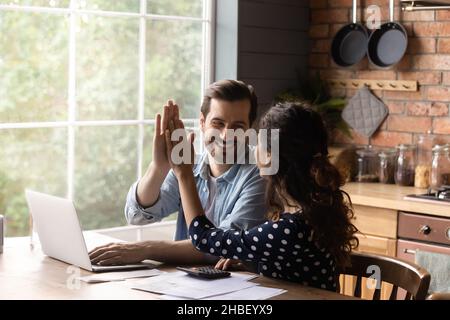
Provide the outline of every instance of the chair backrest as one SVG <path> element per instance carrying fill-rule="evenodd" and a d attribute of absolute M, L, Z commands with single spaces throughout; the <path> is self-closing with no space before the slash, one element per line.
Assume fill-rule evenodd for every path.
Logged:
<path fill-rule="evenodd" d="M 373 300 L 380 300 L 381 292 L 381 282 L 392 284 L 393 288 L 390 295 L 389 300 L 397 300 L 398 294 L 398 288 L 404 289 L 407 293 L 405 299 L 408 300 L 412 299 L 419 300 L 423 300 L 426 298 L 431 278 L 429 273 L 424 269 L 419 266 L 393 257 L 356 252 L 351 252 L 351 266 L 345 268 L 339 272 L 343 275 L 351 275 L 356 277 L 356 284 L 354 292 L 354 296 L 361 297 L 362 278 L 367 278 L 371 277 L 374 267 L 380 271 L 380 283 L 374 291 Z"/>

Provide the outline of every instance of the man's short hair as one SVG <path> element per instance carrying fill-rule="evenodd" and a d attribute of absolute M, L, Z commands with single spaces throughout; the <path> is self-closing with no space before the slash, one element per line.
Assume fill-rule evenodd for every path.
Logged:
<path fill-rule="evenodd" d="M 250 127 L 256 119 L 257 115 L 257 110 L 258 106 L 257 99 L 254 89 L 251 85 L 248 85 L 241 81 L 231 80 L 221 80 L 210 85 L 206 91 L 203 100 L 201 111 L 205 119 L 210 112 L 211 100 L 214 99 L 231 102 L 243 100 L 249 100 L 251 106 L 250 111 L 249 117 L 249 121 Z"/>

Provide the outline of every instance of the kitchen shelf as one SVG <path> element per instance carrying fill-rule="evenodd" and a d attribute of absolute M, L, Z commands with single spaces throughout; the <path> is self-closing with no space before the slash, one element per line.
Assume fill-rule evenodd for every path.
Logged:
<path fill-rule="evenodd" d="M 418 81 L 390 80 L 383 80 L 361 79 L 326 79 L 327 84 L 332 88 L 347 89 L 358 89 L 366 86 L 372 90 L 400 91 L 405 91 L 414 92 L 418 90 Z"/>
<path fill-rule="evenodd" d="M 402 6 L 402 10 L 407 11 L 411 11 L 432 10 L 450 10 L 450 0 L 424 0 L 420 1 L 404 0 L 400 0 L 401 6 Z"/>

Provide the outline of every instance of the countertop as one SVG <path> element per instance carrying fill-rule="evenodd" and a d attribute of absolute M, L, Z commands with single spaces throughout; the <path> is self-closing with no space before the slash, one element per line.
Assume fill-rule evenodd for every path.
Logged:
<path fill-rule="evenodd" d="M 424 214 L 442 217 L 446 217 L 450 218 L 450 205 L 446 204 L 433 203 L 405 200 L 404 197 L 411 194 L 421 194 L 426 193 L 426 190 L 412 187 L 405 187 L 394 185 L 390 185 L 378 183 L 361 183 L 351 182 L 353 183 L 348 183 L 342 188 L 350 195 L 353 205 L 359 205 L 383 208 Z"/>

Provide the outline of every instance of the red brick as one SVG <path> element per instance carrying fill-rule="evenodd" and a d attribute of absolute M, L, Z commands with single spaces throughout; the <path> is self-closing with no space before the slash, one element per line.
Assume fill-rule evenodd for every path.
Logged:
<path fill-rule="evenodd" d="M 329 58 L 328 54 L 311 54 L 309 58 L 309 66 L 315 68 L 324 68 L 328 67 L 329 63 Z"/>
<path fill-rule="evenodd" d="M 419 91 L 414 92 L 402 91 L 385 91 L 384 96 L 385 99 L 396 100 L 408 101 L 411 100 L 422 100 L 423 93 L 423 89 L 421 88 L 420 87 Z"/>
<path fill-rule="evenodd" d="M 329 35 L 329 26 L 326 24 L 323 24 L 319 25 L 315 25 L 311 26 L 309 30 L 309 34 L 310 38 L 314 39 L 319 38 L 327 38 Z"/>
<path fill-rule="evenodd" d="M 411 54 L 426 53 L 435 53 L 436 51 L 436 39 L 434 38 L 411 38 L 410 40 L 409 38 L 408 50 L 407 52 Z"/>
<path fill-rule="evenodd" d="M 423 72 L 397 72 L 398 80 L 418 81 L 419 85 L 426 85 L 439 84 L 441 81 L 441 73 L 436 71 L 431 71 L 427 72 L 423 71 Z"/>
<path fill-rule="evenodd" d="M 353 71 L 345 69 L 329 69 L 325 70 L 321 70 L 320 73 L 322 79 L 348 79 L 353 78 Z"/>
<path fill-rule="evenodd" d="M 311 20 L 312 24 L 329 23 L 345 23 L 349 22 L 349 10 L 347 9 L 320 9 L 316 10 L 312 10 L 311 13 Z"/>
<path fill-rule="evenodd" d="M 337 33 L 338 31 L 346 25 L 347 24 L 332 24 L 330 27 L 330 34 L 333 38 Z"/>
<path fill-rule="evenodd" d="M 442 36 L 440 37 L 450 36 L 450 23 L 446 22 L 415 22 L 414 25 L 414 34 L 415 36 L 424 37 L 435 37 Z"/>
<path fill-rule="evenodd" d="M 374 71 L 357 71 L 356 74 L 357 78 L 360 79 L 381 80 L 395 80 L 396 78 L 396 73 L 397 72 L 388 70 L 390 71 L 372 70 Z"/>
<path fill-rule="evenodd" d="M 313 40 L 312 43 L 311 52 L 316 53 L 328 53 L 330 50 L 331 45 L 331 41 L 327 39 L 325 40 Z"/>
<path fill-rule="evenodd" d="M 450 88 L 441 86 L 439 87 L 429 87 L 427 93 L 427 99 L 433 101 L 435 101 L 450 102 Z"/>
<path fill-rule="evenodd" d="M 450 55 L 440 55 L 437 54 L 433 55 L 421 55 L 415 56 L 413 60 L 413 64 L 416 69 L 429 70 L 450 70 Z"/>
<path fill-rule="evenodd" d="M 447 103 L 435 102 L 411 102 L 407 103 L 408 115 L 419 116 L 444 116 L 448 115 L 448 111 L 449 111 Z"/>
<path fill-rule="evenodd" d="M 386 106 L 389 108 L 389 113 L 392 114 L 403 114 L 406 108 L 404 102 L 394 101 L 385 101 Z"/>
<path fill-rule="evenodd" d="M 390 147 L 394 147 L 400 144 L 408 144 L 412 143 L 412 134 L 410 133 L 404 133 L 384 131 L 380 131 L 373 136 L 371 141 L 373 145 L 377 146 Z"/>
<path fill-rule="evenodd" d="M 450 19 L 450 11 L 448 10 L 440 10 L 436 12 L 436 18 L 434 18 L 438 21 L 449 21 Z"/>
<path fill-rule="evenodd" d="M 406 105 L 408 111 L 408 115 L 419 116 L 424 116 L 429 115 L 432 103 L 430 102 L 408 102 Z"/>
<path fill-rule="evenodd" d="M 450 72 L 443 72 L 442 83 L 442 84 L 446 85 L 450 85 Z"/>
<path fill-rule="evenodd" d="M 417 132 L 426 132 L 430 130 L 432 126 L 431 118 L 427 117 L 415 117 L 396 115 L 391 115 L 388 119 L 388 127 L 389 131 Z"/>
<path fill-rule="evenodd" d="M 410 21 L 414 22 L 421 21 L 434 21 L 435 19 L 435 12 L 430 10 L 431 11 L 405 11 L 402 13 L 402 17 L 401 21 Z"/>
<path fill-rule="evenodd" d="M 411 22 L 405 22 L 407 23 L 402 23 L 403 26 L 406 30 L 408 37 L 412 38 L 414 34 L 413 27 L 413 23 Z"/>
<path fill-rule="evenodd" d="M 433 128 L 434 128 L 433 133 L 440 134 L 450 134 L 450 118 L 436 118 L 434 119 Z"/>
<path fill-rule="evenodd" d="M 412 64 L 412 60 L 411 55 L 406 54 L 396 66 L 395 64 L 395 69 L 399 71 L 404 71 L 411 70 Z"/>
<path fill-rule="evenodd" d="M 430 116 L 447 116 L 449 113 L 449 109 L 447 104 L 443 103 L 433 103 L 430 110 Z"/>
<path fill-rule="evenodd" d="M 450 39 L 444 38 L 440 38 L 442 39 L 438 39 L 438 43 L 437 50 L 438 53 L 442 53 L 446 54 L 450 53 Z"/>

